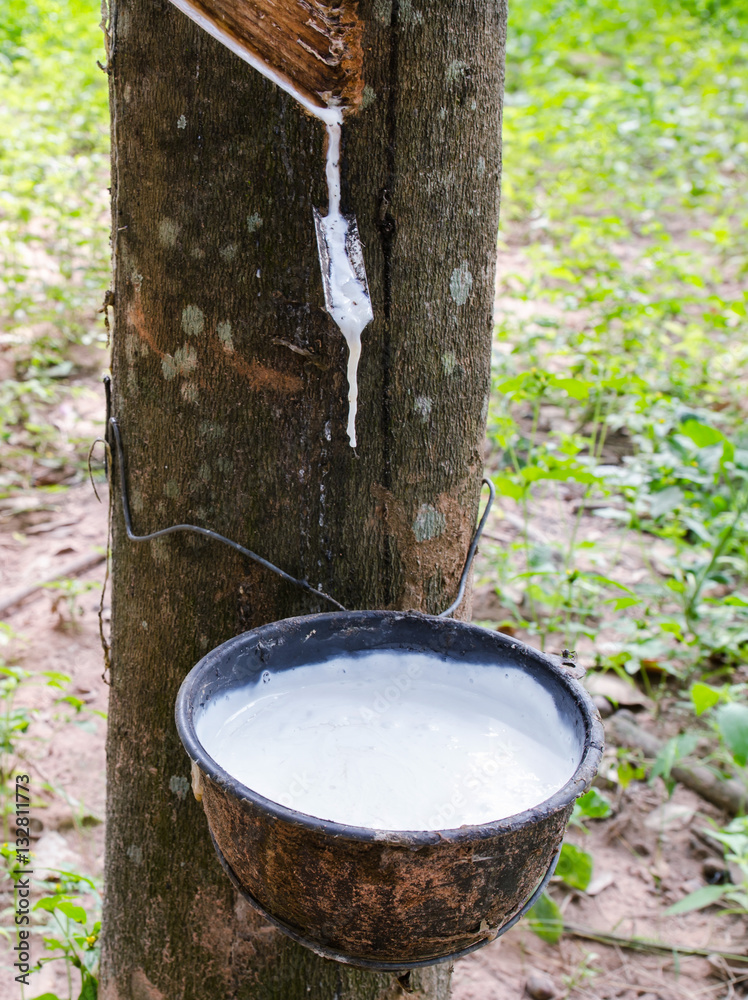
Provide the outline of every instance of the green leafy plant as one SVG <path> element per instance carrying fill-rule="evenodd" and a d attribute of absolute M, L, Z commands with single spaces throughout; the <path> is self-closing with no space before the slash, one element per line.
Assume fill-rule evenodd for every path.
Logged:
<path fill-rule="evenodd" d="M 0 351 L 10 353 L 13 368 L 0 379 L 0 435 L 4 457 L 0 480 L 0 495 L 41 482 L 56 482 L 70 476 L 69 457 L 60 454 L 59 434 L 50 417 L 50 408 L 72 391 L 64 382 L 76 370 L 70 347 L 100 340 L 95 314 L 109 279 L 108 225 L 106 218 L 108 171 L 108 103 L 106 78 L 95 62 L 105 58 L 97 8 L 84 0 L 7 0 L 0 19 L 0 315 Z M 71 470 L 81 466 L 86 454 L 81 444 Z"/>
<path fill-rule="evenodd" d="M 547 893 L 543 893 L 539 899 L 529 911 L 526 918 L 527 926 L 543 940 L 553 944 L 557 943 L 563 935 L 563 917 L 558 906 Z"/>
<path fill-rule="evenodd" d="M 84 723 L 90 715 L 102 716 L 102 712 L 89 712 L 84 702 L 70 691 L 71 679 L 69 675 L 56 671 L 31 672 L 13 661 L 0 656 L 0 807 L 2 818 L 2 835 L 4 840 L 9 839 L 8 818 L 15 808 L 15 786 L 13 776 L 19 769 L 24 769 L 29 761 L 30 749 L 34 742 L 33 723 L 38 711 L 24 703 L 26 699 L 19 697 L 24 687 L 42 684 L 56 694 L 55 704 L 65 708 L 68 713 L 71 708 L 77 719 L 83 718 Z M 19 640 L 19 636 L 4 623 L 0 623 L 0 644 Z"/>
<path fill-rule="evenodd" d="M 78 618 L 84 613 L 84 609 L 80 602 L 81 597 L 96 589 L 100 589 L 101 585 L 99 581 L 85 581 L 75 578 L 66 578 L 45 584 L 44 587 L 54 595 L 52 601 L 51 610 L 58 615 L 58 627 L 76 627 Z"/>
<path fill-rule="evenodd" d="M 54 926 L 55 934 L 46 934 L 43 939 L 47 955 L 39 960 L 37 969 L 49 962 L 62 960 L 65 964 L 68 982 L 68 1000 L 97 1000 L 98 943 L 99 925 L 95 915 L 100 910 L 100 900 L 95 883 L 83 875 L 60 871 L 58 883 L 35 903 L 34 910 L 47 911 Z M 0 664 L 0 800 L 2 804 L 3 838 L 5 842 L 0 849 L 3 864 L 0 879 L 8 891 L 12 891 L 14 870 L 18 862 L 17 851 L 10 844 L 9 817 L 16 809 L 16 788 L 13 776 L 28 763 L 28 742 L 33 739 L 32 730 L 36 711 L 19 702 L 19 696 L 25 686 L 42 683 L 57 694 L 56 703 L 72 706 L 78 714 L 84 705 L 69 692 L 70 676 L 57 671 L 44 671 L 37 675 L 16 664 L 2 660 Z M 19 638 L 11 629 L 3 624 L 0 633 L 6 644 Z M 73 989 L 73 971 L 80 975 L 80 989 Z M 43 995 L 46 1000 L 65 1000 L 49 993 Z M 9 928 L 0 928 L 0 933 L 7 937 L 13 936 Z M 34 797 L 31 806 L 40 804 Z"/>
<path fill-rule="evenodd" d="M 697 734 L 686 732 L 678 735 L 666 741 L 656 758 L 650 771 L 649 780 L 651 784 L 659 777 L 664 781 L 670 795 L 675 787 L 675 781 L 672 777 L 672 770 L 674 766 L 692 754 L 700 740 Z"/>
<path fill-rule="evenodd" d="M 748 192 L 737 167 L 748 131 L 739 79 L 746 57 L 746 19 L 738 4 L 715 0 L 621 5 L 592 0 L 583 4 L 544 0 L 513 13 L 508 42 L 499 319 L 489 418 L 490 460 L 505 510 L 522 522 L 516 541 L 493 548 L 490 569 L 506 616 L 496 624 L 538 635 L 542 644 L 567 645 L 596 636 L 602 622 L 617 632 L 618 655 L 630 673 L 692 677 L 701 667 L 736 663 L 748 642 L 748 604 L 741 591 L 748 576 L 746 452 L 741 412 L 741 373 L 748 362 L 746 330 L 747 296 L 739 290 L 748 267 Z M 539 542 L 532 529 L 533 514 L 572 497 L 577 507 L 572 519 L 561 517 L 563 541 Z M 631 584 L 617 577 L 617 554 L 634 543 L 649 575 Z M 586 514 L 619 538 L 614 546 L 592 539 Z M 660 538 L 669 555 L 651 559 L 651 538 Z M 717 72 L 725 87 L 710 86 Z"/>
<path fill-rule="evenodd" d="M 604 819 L 609 817 L 612 812 L 611 802 L 605 794 L 593 787 L 577 799 L 574 805 L 570 823 L 582 829 L 586 829 L 584 820 L 591 819 Z"/>
<path fill-rule="evenodd" d="M 557 878 L 570 888 L 583 891 L 589 886 L 593 871 L 593 860 L 592 855 L 565 841 L 562 846 L 555 872 Z M 547 893 L 543 893 L 527 914 L 526 920 L 529 927 L 542 939 L 555 944 L 563 934 L 563 917 L 557 903 Z M 597 813 L 602 807 L 601 801 L 596 804 L 591 798 L 585 806 Z"/>
<path fill-rule="evenodd" d="M 50 915 L 50 922 L 43 936 L 44 948 L 47 954 L 40 958 L 36 966 L 37 970 L 53 962 L 63 962 L 67 976 L 67 999 L 52 993 L 44 993 L 34 1000 L 96 1000 L 98 993 L 98 978 L 100 921 L 82 904 L 88 903 L 90 909 L 99 912 L 101 901 L 96 885 L 91 879 L 76 873 L 59 871 L 60 879 L 52 891 L 37 901 L 34 906 L 34 911 L 44 911 Z M 74 970 L 78 972 L 80 983 L 74 985 Z"/>
<path fill-rule="evenodd" d="M 731 913 L 748 914 L 748 816 L 743 816 L 735 819 L 722 829 L 704 831 L 712 838 L 724 846 L 726 862 L 734 867 L 740 874 L 740 880 L 737 884 L 719 885 L 706 885 L 687 895 L 666 910 L 669 915 L 681 914 L 704 908 L 711 905 L 721 904 L 725 912 Z"/>
<path fill-rule="evenodd" d="M 697 682 L 690 687 L 690 698 L 696 714 L 709 720 L 724 752 L 723 758 L 735 768 L 740 769 L 748 785 L 748 771 L 744 770 L 748 762 L 748 703 L 746 699 L 748 692 L 748 684 L 726 684 L 718 688 L 703 682 Z"/>
<path fill-rule="evenodd" d="M 623 748 L 618 748 L 617 753 L 616 780 L 618 784 L 622 789 L 626 789 L 632 781 L 643 781 L 646 777 L 646 768 L 642 762 L 633 755 Z"/>
<path fill-rule="evenodd" d="M 591 854 L 582 850 L 571 843 L 565 842 L 562 848 L 555 874 L 567 885 L 574 889 L 585 890 L 591 881 L 593 869 L 593 860 Z"/>

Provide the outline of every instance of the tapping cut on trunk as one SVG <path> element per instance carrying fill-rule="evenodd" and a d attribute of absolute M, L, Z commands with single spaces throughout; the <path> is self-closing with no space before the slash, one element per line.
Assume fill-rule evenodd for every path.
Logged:
<path fill-rule="evenodd" d="M 326 120 L 339 120 L 341 109 L 356 109 L 361 102 L 363 91 L 361 25 L 354 0 L 326 3 L 321 0 L 285 0 L 279 3 L 274 0 L 172 0 L 175 6 L 264 75 L 292 95 L 311 113 Z"/>

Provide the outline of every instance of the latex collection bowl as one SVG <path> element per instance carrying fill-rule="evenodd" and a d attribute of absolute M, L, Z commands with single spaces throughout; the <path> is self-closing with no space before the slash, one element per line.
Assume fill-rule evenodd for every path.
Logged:
<path fill-rule="evenodd" d="M 590 786 L 602 758 L 603 732 L 599 717 L 585 689 L 557 660 L 504 635 L 458 621 L 403 612 L 365 611 L 314 615 L 279 621 L 232 638 L 207 654 L 192 670 L 180 688 L 175 712 L 179 734 L 190 758 L 216 851 L 227 874 L 249 903 L 286 933 L 323 956 L 356 965 L 396 971 L 453 959 L 486 944 L 513 923 L 552 867 L 576 798 Z M 537 717 L 537 727 L 558 724 L 558 717 L 574 730 L 578 763 L 570 780 L 547 800 L 517 815 L 486 824 L 433 831 L 383 831 L 326 821 L 293 810 L 263 797 L 228 774 L 207 753 L 196 734 L 196 723 L 209 702 L 230 690 L 256 683 L 264 671 L 276 672 L 359 652 L 390 649 L 429 653 L 458 661 L 522 669 L 552 698 L 555 720 Z"/>

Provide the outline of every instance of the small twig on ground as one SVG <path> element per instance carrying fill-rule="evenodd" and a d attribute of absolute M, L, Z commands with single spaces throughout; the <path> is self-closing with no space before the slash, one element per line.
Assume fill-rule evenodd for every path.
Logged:
<path fill-rule="evenodd" d="M 571 925 L 564 924 L 564 933 L 576 937 L 593 941 L 613 947 L 620 947 L 635 951 L 666 955 L 675 954 L 696 957 L 708 958 L 714 956 L 718 956 L 728 962 L 732 962 L 748 964 L 748 955 L 735 954 L 723 951 L 717 948 L 702 948 L 671 944 L 636 937 L 628 938 L 612 933 Z"/>
<path fill-rule="evenodd" d="M 698 794 L 703 798 L 729 813 L 735 815 L 742 812 L 748 804 L 748 789 L 739 780 L 732 778 L 722 778 L 703 765 L 677 763 L 671 768 L 671 774 L 674 779 Z M 646 757 L 656 759 L 663 745 L 659 740 L 639 727 L 632 713 L 622 709 L 605 721 L 605 728 L 608 739 L 616 744 L 642 750 Z"/>
<path fill-rule="evenodd" d="M 89 553 L 75 561 L 68 564 L 49 576 L 31 585 L 16 591 L 0 599 L 0 616 L 4 615 L 10 610 L 51 583 L 80 575 L 104 562 L 106 558 L 106 554 L 102 552 Z"/>
<path fill-rule="evenodd" d="M 80 517 L 75 517 L 77 518 L 53 522 L 47 522 L 35 525 L 25 529 L 24 534 L 29 535 L 37 535 L 53 531 L 60 528 L 73 526 L 79 523 L 81 519 Z"/>
<path fill-rule="evenodd" d="M 525 534 L 525 529 L 527 528 L 526 534 L 529 539 L 537 544 L 546 544 L 547 540 L 539 531 L 532 526 L 526 526 L 524 520 L 510 511 L 503 510 L 496 516 L 499 522 L 504 521 L 513 528 L 520 534 Z M 506 539 L 497 536 L 484 531 L 483 537 L 506 545 Z"/>

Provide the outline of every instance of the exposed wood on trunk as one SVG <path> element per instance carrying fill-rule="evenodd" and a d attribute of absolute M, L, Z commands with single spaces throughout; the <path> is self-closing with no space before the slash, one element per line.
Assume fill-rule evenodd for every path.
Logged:
<path fill-rule="evenodd" d="M 255 57 L 271 71 L 281 75 L 313 105 L 322 109 L 329 107 L 355 108 L 360 104 L 363 93 L 361 34 L 362 26 L 357 16 L 355 0 L 340 0 L 336 3 L 325 3 L 320 0 L 286 0 L 280 3 L 275 0 L 171 0 L 189 16 L 206 18 L 221 40 Z"/>
<path fill-rule="evenodd" d="M 435 613 L 451 603 L 477 514 L 489 380 L 500 162 L 500 105 L 505 8 L 492 0 L 359 3 L 367 96 L 343 131 L 343 209 L 355 211 L 362 237 L 375 317 L 362 336 L 357 452 L 346 441 L 346 349 L 341 335 L 325 311 L 311 207 L 325 205 L 324 126 L 163 0 L 116 0 L 112 4 L 113 223 L 116 303 L 113 342 L 113 409 L 123 435 L 134 528 L 139 534 L 179 522 L 212 527 L 325 590 L 348 608 L 412 607 Z M 392 978 L 324 962 L 262 923 L 235 894 L 215 857 L 202 808 L 189 791 L 190 768 L 173 723 L 174 700 L 182 679 L 204 652 L 246 628 L 325 606 L 207 539 L 184 534 L 136 546 L 127 542 L 117 501 L 113 534 L 112 656 L 108 745 L 107 857 L 102 1000 L 381 1000 L 402 995 Z M 413 987 L 431 1000 L 446 1000 L 450 973 L 441 967 L 413 976 Z"/>

